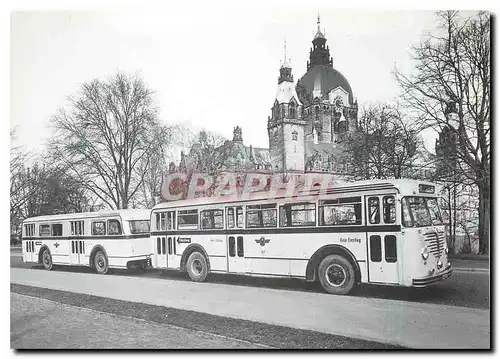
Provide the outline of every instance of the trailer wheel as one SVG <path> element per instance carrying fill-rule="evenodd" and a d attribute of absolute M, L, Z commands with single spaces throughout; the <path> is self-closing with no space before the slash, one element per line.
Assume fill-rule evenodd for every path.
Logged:
<path fill-rule="evenodd" d="M 320 283 L 325 291 L 331 294 L 344 295 L 349 293 L 353 288 L 355 284 L 355 272 L 353 267 L 349 261 L 344 257 L 340 255 L 328 255 L 320 262 L 318 269 L 318 275 Z"/>
<path fill-rule="evenodd" d="M 205 281 L 208 275 L 208 266 L 206 258 L 199 252 L 195 251 L 188 258 L 186 267 L 188 274 L 192 281 L 201 282 Z"/>
<path fill-rule="evenodd" d="M 42 263 L 43 265 L 46 270 L 52 270 L 53 268 L 53 264 L 51 254 L 48 248 L 45 248 L 42 254 Z"/>
<path fill-rule="evenodd" d="M 104 252 L 100 250 L 98 251 L 97 251 L 94 257 L 94 267 L 96 271 L 97 274 L 106 274 L 108 271 L 109 267 L 108 260 Z"/>

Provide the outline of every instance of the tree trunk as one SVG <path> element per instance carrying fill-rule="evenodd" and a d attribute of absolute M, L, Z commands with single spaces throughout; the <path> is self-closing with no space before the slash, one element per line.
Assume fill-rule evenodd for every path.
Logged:
<path fill-rule="evenodd" d="M 479 191 L 479 242 L 479 254 L 489 254 L 490 225 L 490 206 L 491 202 L 490 193 L 490 186 L 487 180 L 486 181 L 482 180 L 478 185 Z"/>

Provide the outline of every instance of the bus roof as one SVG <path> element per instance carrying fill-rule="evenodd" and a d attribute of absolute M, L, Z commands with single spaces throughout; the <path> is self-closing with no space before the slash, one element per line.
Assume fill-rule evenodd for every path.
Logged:
<path fill-rule="evenodd" d="M 24 222 L 37 221 L 54 221 L 63 220 L 80 219 L 102 217 L 114 217 L 118 216 L 125 220 L 150 220 L 151 210 L 149 209 L 125 209 L 123 210 L 113 210 L 105 211 L 87 212 L 71 213 L 51 215 L 46 215 L 27 218 Z"/>
<path fill-rule="evenodd" d="M 403 195 L 413 195 L 419 193 L 419 184 L 437 186 L 433 183 L 424 181 L 408 179 L 386 179 L 381 180 L 367 180 L 351 182 L 338 182 L 335 186 L 331 186 L 326 193 L 322 191 L 322 194 L 335 194 L 359 192 L 366 192 L 372 190 L 384 190 L 393 189 L 398 191 Z M 269 199 L 290 198 L 291 189 L 288 193 L 286 189 L 278 189 L 275 195 L 270 196 L 271 191 L 259 191 L 251 193 L 244 198 L 232 195 L 224 196 L 203 197 L 159 203 L 152 210 L 201 205 L 214 205 L 235 202 L 242 202 L 264 200 Z M 304 197 L 316 196 L 320 193 L 317 189 L 311 190 L 303 186 L 299 186 L 293 192 L 293 197 L 297 198 Z"/>

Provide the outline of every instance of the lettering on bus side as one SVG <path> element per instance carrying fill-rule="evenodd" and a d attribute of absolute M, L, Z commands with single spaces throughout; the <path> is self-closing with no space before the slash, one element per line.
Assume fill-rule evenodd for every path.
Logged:
<path fill-rule="evenodd" d="M 191 243 L 191 238 L 183 237 L 179 237 L 177 238 L 177 242 L 178 244 L 183 243 Z"/>
<path fill-rule="evenodd" d="M 357 243 L 361 243 L 361 238 L 353 237 L 340 237 L 340 242 L 343 243 L 353 243 L 353 242 Z"/>

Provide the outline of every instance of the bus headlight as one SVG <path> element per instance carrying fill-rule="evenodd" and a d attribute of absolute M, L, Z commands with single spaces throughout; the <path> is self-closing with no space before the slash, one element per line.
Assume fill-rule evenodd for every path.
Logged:
<path fill-rule="evenodd" d="M 429 256 L 429 253 L 427 248 L 426 247 L 422 249 L 421 254 L 422 258 L 425 260 L 427 260 Z"/>

